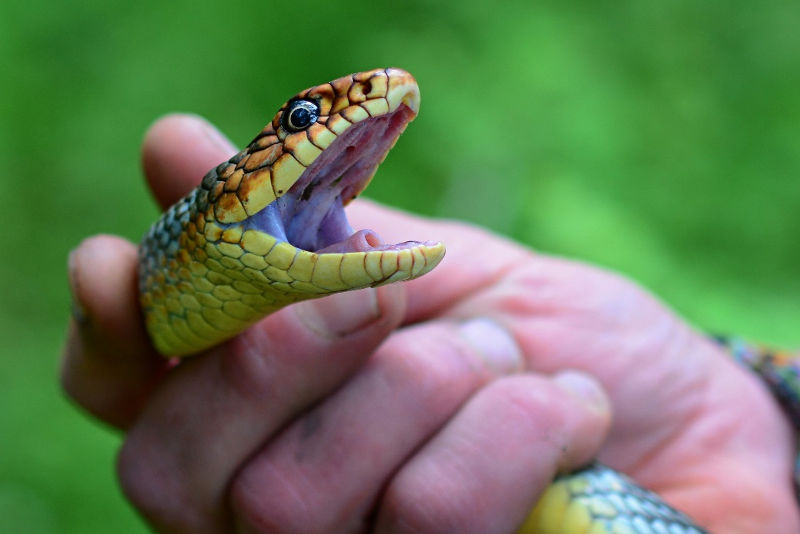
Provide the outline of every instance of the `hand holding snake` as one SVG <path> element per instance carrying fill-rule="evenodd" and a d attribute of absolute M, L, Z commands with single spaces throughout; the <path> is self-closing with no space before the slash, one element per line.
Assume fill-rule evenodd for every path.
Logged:
<path fill-rule="evenodd" d="M 277 311 L 237 337 L 176 365 L 158 355 L 151 346 L 137 307 L 135 246 L 112 236 L 86 240 L 71 257 L 71 279 L 80 319 L 72 323 L 62 376 L 66 391 L 92 414 L 128 432 L 118 466 L 125 493 L 155 528 L 167 532 L 510 532 L 519 525 L 557 472 L 568 472 L 595 458 L 627 472 L 713 532 L 796 532 L 800 526 L 789 477 L 793 458 L 791 430 L 776 404 L 746 372 L 733 365 L 721 351 L 628 281 L 590 267 L 540 255 L 468 225 L 422 219 L 359 200 L 348 209 L 353 226 L 375 228 L 384 239 L 435 238 L 448 243 L 448 260 L 420 280 L 310 301 Z M 194 117 L 173 116 L 156 123 L 146 138 L 143 154 L 147 178 L 161 206 L 168 206 L 197 185 L 197 178 L 236 151 L 212 128 Z"/>

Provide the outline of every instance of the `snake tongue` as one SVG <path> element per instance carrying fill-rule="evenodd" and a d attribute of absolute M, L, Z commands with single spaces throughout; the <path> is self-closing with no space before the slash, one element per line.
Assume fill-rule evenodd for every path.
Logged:
<path fill-rule="evenodd" d="M 417 247 L 423 245 L 434 246 L 438 243 L 430 241 L 421 242 L 417 241 L 408 241 L 395 244 L 386 244 L 373 230 L 365 229 L 354 233 L 349 237 L 339 242 L 330 245 L 317 251 L 318 254 L 329 253 L 342 253 L 380 251 L 381 250 L 399 250 Z"/>
<path fill-rule="evenodd" d="M 318 254 L 327 253 L 338 253 L 361 252 L 366 252 L 374 249 L 383 246 L 384 244 L 380 237 L 374 231 L 365 229 L 354 233 L 349 237 L 341 241 L 329 245 L 317 251 Z"/>

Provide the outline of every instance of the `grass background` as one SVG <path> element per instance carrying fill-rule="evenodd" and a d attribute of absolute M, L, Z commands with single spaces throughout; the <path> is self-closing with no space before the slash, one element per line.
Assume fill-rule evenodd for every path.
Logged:
<path fill-rule="evenodd" d="M 0 284 L 0 532 L 74 533 L 147 531 L 116 489 L 112 466 L 120 437 L 84 417 L 62 398 L 55 379 L 69 304 L 65 272 L 66 253 L 86 235 L 110 231 L 137 240 L 157 213 L 139 175 L 138 146 L 146 127 L 159 115 L 179 109 L 207 116 L 240 145 L 250 140 L 284 99 L 303 88 L 349 72 L 390 65 L 405 67 L 417 76 L 423 92 L 422 112 L 383 167 L 367 195 L 416 212 L 472 220 L 538 248 L 615 268 L 642 282 L 701 329 L 735 332 L 776 343 L 800 345 L 800 179 L 800 5 L 794 0 L 704 3 L 675 0 L 656 4 L 626 0 L 600 5 L 590 1 L 489 3 L 469 0 L 451 4 L 409 1 L 275 3 L 270 1 L 78 2 L 30 1 L 0 3 L 0 156 L 3 238 Z"/>

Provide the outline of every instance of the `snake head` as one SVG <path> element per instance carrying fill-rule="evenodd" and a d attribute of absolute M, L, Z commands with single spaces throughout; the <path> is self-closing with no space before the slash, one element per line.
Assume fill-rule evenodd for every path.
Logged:
<path fill-rule="evenodd" d="M 419 89 L 413 77 L 403 70 L 391 68 L 373 70 L 340 78 L 302 91 L 283 104 L 272 120 L 245 149 L 207 174 L 202 184 L 217 221 L 224 224 L 244 221 L 286 194 L 306 200 L 319 185 L 338 186 L 343 205 L 359 194 L 368 184 L 381 161 L 419 109 Z"/>
<path fill-rule="evenodd" d="M 365 266 L 358 276 L 350 270 L 350 279 L 334 281 L 327 275 L 323 287 L 328 290 L 343 290 L 413 278 L 431 270 L 445 254 L 442 243 L 411 241 L 388 245 L 372 230 L 352 231 L 342 208 L 361 193 L 371 180 L 377 168 L 419 109 L 419 88 L 413 77 L 402 69 L 390 68 L 358 73 L 304 90 L 284 103 L 271 121 L 245 149 L 207 174 L 198 192 L 197 201 L 201 212 L 205 213 L 205 235 L 213 241 L 233 226 L 245 233 L 260 233 L 259 239 L 286 250 L 284 256 L 293 255 L 293 263 L 306 259 L 316 262 L 316 256 L 326 255 L 325 262 L 336 261 L 354 265 L 358 260 Z M 311 280 L 295 280 L 299 286 Z"/>
<path fill-rule="evenodd" d="M 245 149 L 208 172 L 197 189 L 173 206 L 151 227 L 140 248 L 140 294 L 147 325 L 158 351 L 170 355 L 190 354 L 230 337 L 267 314 L 293 302 L 339 292 L 412 279 L 431 271 L 445 255 L 442 243 L 417 240 L 388 245 L 371 229 L 352 230 L 343 207 L 364 190 L 377 168 L 419 109 L 419 89 L 413 77 L 403 70 L 390 68 L 351 75 L 302 91 L 283 104 L 274 117 Z"/>

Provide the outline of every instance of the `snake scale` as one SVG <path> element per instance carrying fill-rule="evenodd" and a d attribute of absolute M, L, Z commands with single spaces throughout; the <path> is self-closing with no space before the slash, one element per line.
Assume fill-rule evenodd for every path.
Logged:
<path fill-rule="evenodd" d="M 145 236 L 140 246 L 139 271 L 140 300 L 149 334 L 156 348 L 166 356 L 190 355 L 228 339 L 270 313 L 289 304 L 334 293 L 413 279 L 431 271 L 446 253 L 442 243 L 413 241 L 386 245 L 371 231 L 352 232 L 342 208 L 366 187 L 377 168 L 419 108 L 419 89 L 413 77 L 403 70 L 391 68 L 358 73 L 307 89 L 289 100 L 246 148 L 207 173 L 198 187 L 166 211 Z M 556 479 L 543 495 L 518 532 L 532 534 L 698 534 L 707 532 L 655 495 L 614 470 L 597 464 Z"/>

